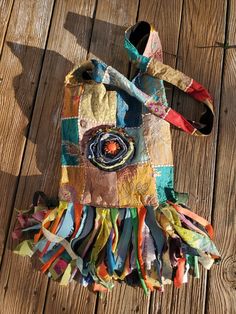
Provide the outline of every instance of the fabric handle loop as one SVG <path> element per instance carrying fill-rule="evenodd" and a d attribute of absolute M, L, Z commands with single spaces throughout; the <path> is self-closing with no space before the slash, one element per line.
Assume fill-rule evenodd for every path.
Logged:
<path fill-rule="evenodd" d="M 145 49 L 140 48 L 145 36 L 151 36 L 151 28 L 150 24 L 145 33 L 145 28 L 146 22 L 139 22 L 139 27 L 135 26 L 127 29 L 125 33 L 124 47 L 126 50 L 130 61 L 143 73 L 145 73 L 162 81 L 166 81 L 175 86 L 199 102 L 203 103 L 206 110 L 202 115 L 199 122 L 191 121 L 184 118 L 183 116 L 172 109 L 165 113 L 165 111 L 162 104 L 156 104 L 150 100 L 150 109 L 154 114 L 158 115 L 159 111 L 162 110 L 162 118 L 177 127 L 192 135 L 205 136 L 210 134 L 213 126 L 214 110 L 212 97 L 206 89 L 200 84 L 191 78 L 179 71 L 174 69 L 167 65 L 163 64 L 161 59 L 155 56 L 155 49 L 152 54 L 148 56 L 142 54 L 145 53 Z M 161 52 L 161 47 L 159 47 L 159 48 Z"/>
<path fill-rule="evenodd" d="M 196 135 L 207 135 L 200 132 L 195 126 L 193 122 L 192 123 L 187 120 L 180 114 L 171 108 L 164 105 L 160 100 L 146 94 L 136 87 L 134 83 L 130 81 L 123 75 L 119 72 L 110 66 L 108 66 L 100 61 L 93 59 L 91 61 L 93 68 L 90 75 L 93 81 L 105 84 L 110 85 L 123 90 L 133 97 L 134 97 L 149 109 L 149 111 L 160 118 L 165 120 L 171 124 L 181 129 L 189 134 Z"/>

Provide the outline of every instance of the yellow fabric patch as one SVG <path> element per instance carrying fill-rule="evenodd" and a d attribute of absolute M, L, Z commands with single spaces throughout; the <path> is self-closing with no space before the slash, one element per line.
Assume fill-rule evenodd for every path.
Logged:
<path fill-rule="evenodd" d="M 116 122 L 116 91 L 107 91 L 103 84 L 84 84 L 84 90 L 81 101 L 79 113 L 79 117 L 82 119 L 103 123 L 103 122 L 112 123 Z"/>
<path fill-rule="evenodd" d="M 33 244 L 34 244 L 33 240 L 25 240 L 21 242 L 20 242 L 14 250 L 14 253 L 18 254 L 22 256 L 27 256 L 32 257 L 32 256 L 34 253 L 33 248 Z"/>
<path fill-rule="evenodd" d="M 143 205 L 150 205 L 157 206 L 158 202 L 156 192 L 155 179 L 152 168 L 150 164 L 135 165 L 129 166 L 117 172 L 118 190 L 119 203 L 119 207 L 135 207 Z"/>
<path fill-rule="evenodd" d="M 150 159 L 151 163 L 156 166 L 157 165 L 173 165 L 173 159 L 171 145 L 171 138 L 170 127 L 169 123 L 157 117 L 152 114 L 147 114 L 143 116 L 143 132 L 146 145 Z"/>

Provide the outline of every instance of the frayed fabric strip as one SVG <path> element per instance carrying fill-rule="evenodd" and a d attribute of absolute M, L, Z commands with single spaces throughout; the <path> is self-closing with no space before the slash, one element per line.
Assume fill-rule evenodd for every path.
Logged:
<path fill-rule="evenodd" d="M 212 240 L 212 231 L 206 221 L 181 204 L 168 202 L 156 208 L 151 207 L 129 208 L 120 209 L 114 208 L 108 209 L 85 206 L 75 203 L 60 201 L 58 206 L 54 208 L 48 208 L 37 206 L 31 212 L 17 215 L 19 219 L 13 234 L 14 238 L 17 230 L 21 229 L 21 237 L 25 239 L 19 243 L 14 252 L 23 256 L 36 257 L 41 261 L 41 272 L 47 272 L 52 279 L 59 281 L 63 285 L 67 285 L 73 278 L 86 286 L 92 284 L 95 290 L 110 290 L 114 285 L 114 280 L 124 281 L 131 285 L 139 283 L 147 294 L 154 289 L 163 290 L 165 284 L 173 281 L 176 287 L 180 287 L 183 283 L 187 282 L 189 269 L 193 270 L 194 275 L 198 276 L 197 262 L 201 263 L 207 268 L 219 259 L 219 254 Z M 152 248 L 153 256 L 147 253 L 146 243 Z M 35 217 L 40 217 L 40 223 Z M 169 279 L 167 275 L 171 268 Z M 22 220 L 26 222 L 23 227 Z"/>

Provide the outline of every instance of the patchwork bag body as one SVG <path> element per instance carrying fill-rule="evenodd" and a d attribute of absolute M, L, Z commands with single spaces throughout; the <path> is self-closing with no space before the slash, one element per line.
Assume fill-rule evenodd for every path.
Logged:
<path fill-rule="evenodd" d="M 16 247 L 15 252 L 23 255 L 38 256 L 42 264 L 41 271 L 63 284 L 67 284 L 74 278 L 84 285 L 93 284 L 94 290 L 106 290 L 113 287 L 113 280 L 123 280 L 130 284 L 141 285 L 146 293 L 155 288 L 163 290 L 164 285 L 173 281 L 177 288 L 187 281 L 188 272 L 192 267 L 194 275 L 198 277 L 198 261 L 208 270 L 220 256 L 212 241 L 213 231 L 209 223 L 186 207 L 183 196 L 174 190 L 170 124 L 192 135 L 205 136 L 211 132 L 214 112 L 211 95 L 201 85 L 182 73 L 163 64 L 161 44 L 157 33 L 147 22 L 139 22 L 125 32 L 125 48 L 138 73 L 131 82 L 115 69 L 97 60 L 90 60 L 83 63 L 66 76 L 64 102 L 61 118 L 61 176 L 58 205 L 54 206 L 43 192 L 36 192 L 30 212 L 18 215 L 18 222 L 12 237 L 17 238 L 27 234 L 31 234 Z M 205 105 L 206 111 L 198 122 L 189 121 L 168 106 L 163 81 L 171 83 Z"/>

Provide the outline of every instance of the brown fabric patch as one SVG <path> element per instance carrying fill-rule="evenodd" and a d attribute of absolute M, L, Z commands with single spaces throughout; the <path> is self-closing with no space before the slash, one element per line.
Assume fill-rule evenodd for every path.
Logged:
<path fill-rule="evenodd" d="M 70 202 L 73 201 L 77 201 L 81 202 L 81 197 L 82 197 L 85 185 L 85 170 L 84 166 L 74 167 L 66 166 L 68 167 L 62 167 L 61 170 L 61 176 L 59 194 L 60 199 L 63 200 Z"/>
<path fill-rule="evenodd" d="M 118 203 L 117 180 L 117 176 L 116 172 L 109 172 L 103 171 L 95 167 L 89 162 L 89 167 L 86 167 L 86 183 L 82 203 L 85 204 L 89 204 L 94 206 L 107 207 L 117 207 Z"/>
<path fill-rule="evenodd" d="M 73 117 L 78 117 L 78 113 L 80 100 L 83 89 L 82 85 L 78 85 L 78 86 L 71 87 L 69 86 L 65 86 L 64 93 L 64 103 L 62 111 L 62 118 Z"/>
<path fill-rule="evenodd" d="M 127 167 L 117 172 L 118 187 L 119 201 L 119 207 L 135 207 L 143 205 L 150 205 L 157 206 L 158 204 L 156 192 L 155 179 L 152 167 L 148 162 L 147 164 L 127 166 Z"/>
<path fill-rule="evenodd" d="M 143 116 L 143 128 L 144 132 L 143 132 L 145 140 L 146 145 L 152 165 L 156 166 L 157 165 L 173 165 L 173 158 L 171 144 L 171 138 L 170 127 L 169 123 L 157 117 L 152 114 L 147 114 Z"/>

